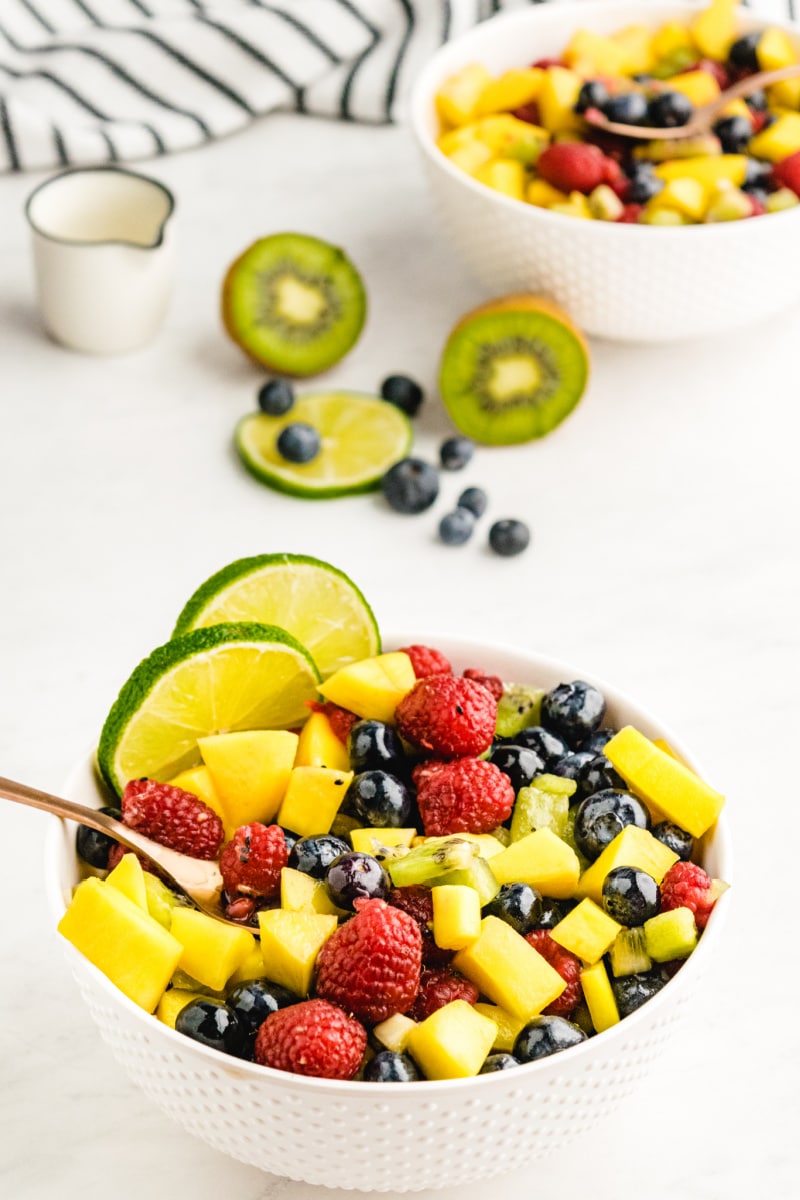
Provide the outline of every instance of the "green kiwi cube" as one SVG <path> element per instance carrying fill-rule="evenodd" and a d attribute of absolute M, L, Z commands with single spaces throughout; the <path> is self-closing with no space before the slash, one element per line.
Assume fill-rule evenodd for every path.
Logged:
<path fill-rule="evenodd" d="M 555 789 L 550 791 L 545 781 L 559 777 L 543 776 L 537 776 L 531 786 L 520 789 L 513 810 L 511 825 L 511 841 L 516 841 L 537 829 L 550 828 L 557 836 L 562 837 L 566 831 L 569 812 L 569 796 L 577 788 L 574 780 L 559 779 L 559 783 L 571 785 L 570 790 Z"/>
<path fill-rule="evenodd" d="M 498 703 L 496 726 L 496 736 L 504 738 L 512 738 L 526 728 L 540 723 L 541 707 L 542 700 L 545 694 L 544 690 L 522 685 L 510 684 L 505 687 L 503 694 Z"/>
<path fill-rule="evenodd" d="M 431 886 L 455 885 L 468 886 L 474 889 L 478 894 L 481 907 L 489 903 L 498 893 L 500 886 L 491 869 L 490 863 L 480 857 L 475 857 L 466 868 L 450 870 L 441 874 L 429 881 Z"/>
<path fill-rule="evenodd" d="M 626 976 L 648 972 L 653 964 L 647 951 L 645 933 L 642 926 L 623 929 L 619 932 L 609 951 L 609 955 L 612 971 L 615 977 Z"/>
<path fill-rule="evenodd" d="M 665 962 L 688 957 L 697 945 L 698 934 L 693 911 L 687 907 L 679 907 L 659 914 L 643 923 L 647 953 L 655 962 Z"/>
<path fill-rule="evenodd" d="M 478 845 L 455 836 L 427 839 L 421 844 L 406 852 L 400 847 L 396 848 L 397 856 L 384 858 L 384 864 L 395 887 L 399 887 L 423 884 L 430 885 L 435 878 L 438 883 L 445 872 L 466 870 L 478 856 Z"/>

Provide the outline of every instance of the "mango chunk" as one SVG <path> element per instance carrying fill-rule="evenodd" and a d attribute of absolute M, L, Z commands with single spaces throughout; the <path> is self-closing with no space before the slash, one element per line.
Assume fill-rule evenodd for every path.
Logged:
<path fill-rule="evenodd" d="M 668 82 L 670 90 L 682 93 L 691 103 L 695 107 L 699 107 L 716 99 L 721 90 L 715 77 L 705 70 L 696 70 L 673 76 Z"/>
<path fill-rule="evenodd" d="M 407 1049 L 417 1062 L 428 1079 L 466 1078 L 477 1075 L 494 1041 L 496 1029 L 495 1023 L 479 1013 L 464 1000 L 455 1000 L 439 1009 L 408 1033 Z"/>
<path fill-rule="evenodd" d="M 410 658 L 402 652 L 391 652 L 345 666 L 334 673 L 321 685 L 320 690 L 325 698 L 355 713 L 361 717 L 392 723 L 397 705 L 416 683 L 416 678 Z"/>
<path fill-rule="evenodd" d="M 488 916 L 482 919 L 480 936 L 470 946 L 458 952 L 453 959 L 453 966 L 473 982 L 488 999 L 524 1021 L 539 1013 L 564 990 L 564 980 L 528 942 L 505 922 L 494 916 Z"/>
<path fill-rule="evenodd" d="M 776 162 L 800 150 L 800 113 L 790 112 L 779 116 L 774 123 L 752 138 L 749 144 L 749 152 L 752 156 Z"/>
<path fill-rule="evenodd" d="M 399 1013 L 395 1013 L 373 1027 L 372 1033 L 382 1046 L 397 1053 L 401 1053 L 406 1049 L 409 1036 L 417 1023 L 409 1017 Z"/>
<path fill-rule="evenodd" d="M 650 201 L 649 205 L 652 210 L 659 208 L 672 208 L 695 221 L 701 221 L 709 204 L 708 189 L 697 180 L 688 177 L 668 180 L 661 192 Z"/>
<path fill-rule="evenodd" d="M 310 767 L 295 767 L 291 772 L 285 794 L 278 813 L 278 823 L 302 837 L 328 834 L 353 778 L 353 771 L 344 772 L 323 767 Z"/>
<path fill-rule="evenodd" d="M 411 846 L 413 840 L 417 835 L 417 830 L 413 828 L 375 827 L 354 828 L 350 834 L 353 849 L 358 852 L 374 855 L 377 847 L 384 847 Z"/>
<path fill-rule="evenodd" d="M 215 990 L 221 990 L 234 972 L 248 956 L 255 943 L 253 935 L 243 928 L 239 929 L 216 920 L 194 909 L 179 907 L 173 913 L 171 932 L 183 947 L 179 964 L 181 969 L 203 984 Z"/>
<path fill-rule="evenodd" d="M 647 803 L 651 803 L 671 821 L 697 838 L 712 827 L 721 813 L 725 801 L 723 796 L 708 785 L 687 767 L 658 748 L 642 734 L 631 726 L 626 726 L 615 735 L 605 747 L 604 753 L 632 790 Z"/>
<path fill-rule="evenodd" d="M 229 989 L 240 983 L 255 979 L 264 978 L 264 966 L 260 943 L 255 941 L 252 949 L 248 952 L 247 956 L 230 977 L 225 988 Z"/>
<path fill-rule="evenodd" d="M 338 916 L 349 915 L 335 905 L 324 882 L 294 869 L 286 867 L 281 870 L 280 896 L 282 909 L 291 912 L 312 912 Z"/>
<path fill-rule="evenodd" d="M 585 69 L 592 75 L 618 76 L 624 73 L 628 64 L 628 57 L 624 48 L 615 39 L 601 35 L 585 29 L 579 29 L 572 36 L 562 56 L 568 66 Z"/>
<path fill-rule="evenodd" d="M 518 160 L 522 164 L 529 165 L 537 161 L 542 151 L 549 143 L 549 135 L 546 130 L 527 122 L 522 121 L 507 113 L 483 118 L 474 125 L 475 136 L 491 150 L 497 158 Z"/>
<path fill-rule="evenodd" d="M 512 1052 L 517 1037 L 527 1021 L 513 1015 L 497 1005 L 479 1002 L 474 1005 L 475 1010 L 493 1021 L 498 1029 L 492 1047 L 492 1051 L 499 1051 Z"/>
<path fill-rule="evenodd" d="M 537 101 L 539 109 L 541 124 L 546 131 L 553 133 L 575 131 L 581 128 L 581 118 L 575 114 L 574 109 L 583 81 L 582 77 L 574 71 L 558 66 L 547 68 Z"/>
<path fill-rule="evenodd" d="M 460 950 L 468 946 L 479 937 L 481 929 L 481 906 L 478 892 L 471 887 L 463 885 L 438 885 L 431 889 L 433 908 L 432 931 L 437 946 L 444 949 Z"/>
<path fill-rule="evenodd" d="M 242 825 L 256 821 L 268 824 L 273 820 L 283 797 L 297 750 L 298 735 L 287 731 L 268 730 L 264 731 L 238 731 L 201 738 L 198 744 L 223 809 L 226 828 L 234 830 Z"/>
<path fill-rule="evenodd" d="M 163 994 L 155 1013 L 158 1020 L 174 1029 L 178 1015 L 186 1005 L 197 999 L 208 999 L 204 994 L 183 989 L 171 988 Z"/>
<path fill-rule="evenodd" d="M 182 947 L 178 940 L 123 893 L 94 877 L 90 877 L 80 884 L 58 926 L 58 931 L 131 1000 L 149 1012 L 154 1011 L 181 957 Z"/>
<path fill-rule="evenodd" d="M 474 177 L 477 181 L 494 190 L 513 199 L 524 200 L 525 182 L 526 177 L 523 164 L 513 159 L 494 158 L 474 172 Z"/>
<path fill-rule="evenodd" d="M 552 939 L 585 962 L 591 964 L 597 962 L 611 947 L 622 927 L 591 899 L 585 898 L 560 921 L 551 931 Z"/>
<path fill-rule="evenodd" d="M 549 208 L 552 204 L 563 203 L 568 200 L 568 195 L 542 179 L 534 179 L 527 186 L 525 197 L 529 203 L 539 207 Z"/>
<path fill-rule="evenodd" d="M 545 828 L 536 831 L 513 843 L 501 853 L 494 856 L 491 861 L 492 872 L 499 884 L 515 882 L 527 883 L 551 897 L 559 899 L 570 898 L 575 894 L 580 874 L 579 862 L 574 850 L 549 829 Z"/>
<path fill-rule="evenodd" d="M 592 898 L 599 906 L 602 902 L 602 885 L 608 873 L 619 866 L 628 866 L 642 869 L 660 883 L 667 871 L 678 859 L 677 855 L 648 831 L 630 824 L 621 831 L 582 875 L 577 890 L 577 896 Z"/>
<path fill-rule="evenodd" d="M 747 155 L 721 155 L 703 155 L 688 159 L 673 159 L 660 163 L 655 169 L 655 174 L 665 181 L 688 178 L 708 186 L 727 180 L 739 187 L 745 182 L 747 169 Z"/>
<path fill-rule="evenodd" d="M 440 118 L 447 126 L 457 126 L 465 124 L 472 119 L 481 94 L 492 82 L 492 76 L 482 64 L 476 62 L 467 65 L 444 82 L 435 96 L 435 105 Z"/>
<path fill-rule="evenodd" d="M 147 893 L 143 869 L 136 855 L 132 853 L 125 853 L 117 865 L 108 875 L 105 881 L 108 885 L 116 888 L 142 910 L 148 913 Z"/>
<path fill-rule="evenodd" d="M 711 0 L 710 4 L 699 13 L 692 23 L 691 28 L 692 37 L 703 55 L 709 58 L 723 61 L 727 58 L 728 50 L 736 35 L 736 11 L 738 0 Z"/>
<path fill-rule="evenodd" d="M 600 1033 L 618 1023 L 620 1018 L 614 994 L 602 959 L 581 972 L 581 983 L 586 1003 L 596 1032 Z"/>
<path fill-rule="evenodd" d="M 798 56 L 793 43 L 785 31 L 777 27 L 768 27 L 762 34 L 757 44 L 756 55 L 760 70 L 767 71 L 778 69 L 798 62 Z"/>
<path fill-rule="evenodd" d="M 628 75 L 639 74 L 648 74 L 655 65 L 656 59 L 653 49 L 652 30 L 645 25 L 630 25 L 612 34 L 611 39 L 624 52 L 624 65 L 623 72 Z"/>
<path fill-rule="evenodd" d="M 539 94 L 545 73 L 539 67 L 526 69 L 511 69 L 504 72 L 496 79 L 492 80 L 481 92 L 475 108 L 476 117 L 505 112 L 510 112 L 536 100 Z"/>
<path fill-rule="evenodd" d="M 327 716 L 322 712 L 312 712 L 300 733 L 294 762 L 294 766 L 318 766 L 340 771 L 347 771 L 350 767 L 350 759 L 346 748 L 333 731 Z"/>
<path fill-rule="evenodd" d="M 451 162 L 461 170 L 468 174 L 473 175 L 494 157 L 491 149 L 484 143 L 475 138 L 469 142 L 457 147 L 446 153 Z"/>
<path fill-rule="evenodd" d="M 323 945 L 337 927 L 337 916 L 318 913 L 284 911 L 280 909 L 260 911 L 259 916 L 263 962 L 263 975 L 300 996 L 307 996 L 310 992 L 316 960 Z"/>
<path fill-rule="evenodd" d="M 652 36 L 652 50 L 656 59 L 668 59 L 680 52 L 695 50 L 695 45 L 691 31 L 686 24 L 676 21 L 664 23 Z"/>

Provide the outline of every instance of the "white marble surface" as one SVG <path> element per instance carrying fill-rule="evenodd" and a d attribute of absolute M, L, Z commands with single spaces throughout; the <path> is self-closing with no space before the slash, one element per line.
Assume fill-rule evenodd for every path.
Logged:
<path fill-rule="evenodd" d="M 92 743 L 117 689 L 136 661 L 167 636 L 185 596 L 214 569 L 241 555 L 283 548 L 321 554 L 351 573 L 368 593 L 382 623 L 496 636 L 560 656 L 613 680 L 663 717 L 697 750 L 713 783 L 728 792 L 736 846 L 736 890 L 726 942 L 682 1043 L 613 1122 L 531 1171 L 492 1183 L 493 1196 L 669 1200 L 744 1200 L 759 1192 L 779 1200 L 798 1194 L 798 958 L 793 920 L 796 756 L 800 515 L 797 502 L 797 351 L 800 311 L 727 339 L 656 349 L 594 344 L 594 380 L 579 410 L 550 439 L 527 447 L 480 451 L 466 473 L 443 481 L 447 497 L 471 481 L 486 484 L 494 515 L 524 515 L 534 529 L 534 545 L 520 560 L 499 561 L 480 544 L 444 549 L 433 536 L 442 506 L 418 519 L 395 516 L 374 496 L 309 505 L 264 490 L 240 468 L 230 447 L 234 421 L 251 406 L 259 375 L 222 335 L 217 316 L 219 283 L 227 263 L 257 235 L 292 227 L 343 242 L 365 274 L 371 301 L 369 324 L 359 347 L 330 377 L 337 383 L 369 390 L 390 370 L 408 370 L 427 383 L 432 397 L 419 424 L 419 449 L 432 454 L 447 425 L 434 396 L 437 358 L 451 321 L 484 295 L 463 273 L 436 229 L 412 146 L 403 130 L 353 128 L 280 117 L 216 146 L 151 166 L 178 196 L 179 280 L 168 324 L 152 348 L 123 360 L 94 360 L 63 351 L 43 338 L 35 317 L 23 202 L 33 178 L 0 178 L 0 679 L 0 772 L 57 790 L 75 759 Z M 312 1189 L 260 1174 L 210 1150 L 166 1120 L 125 1078 L 96 1034 L 65 967 L 42 894 L 41 843 L 47 817 L 0 806 L 0 1194 L 18 1200 L 165 1197 L 311 1200 Z"/>

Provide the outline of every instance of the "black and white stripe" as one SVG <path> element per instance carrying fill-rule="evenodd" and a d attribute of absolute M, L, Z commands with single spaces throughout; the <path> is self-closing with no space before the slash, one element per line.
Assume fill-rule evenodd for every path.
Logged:
<path fill-rule="evenodd" d="M 492 14 L 545 0 L 0 0 L 0 172 L 135 160 L 184 149 L 235 131 L 262 114 L 279 109 L 379 124 L 396 120 L 411 79 L 438 45 Z M 785 20 L 800 15 L 800 0 L 743 0 L 768 16 Z"/>

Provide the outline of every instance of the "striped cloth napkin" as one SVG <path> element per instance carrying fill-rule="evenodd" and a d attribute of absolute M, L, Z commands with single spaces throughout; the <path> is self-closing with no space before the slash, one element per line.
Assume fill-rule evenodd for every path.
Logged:
<path fill-rule="evenodd" d="M 142 159 L 185 149 L 230 133 L 270 110 L 290 110 L 354 121 L 384 123 L 396 119 L 411 80 L 429 55 L 443 42 L 493 14 L 541 0 L 241 0 L 0 0 L 0 171 L 19 171 Z M 796 0 L 757 0 L 755 6 L 777 18 L 794 18 Z"/>

